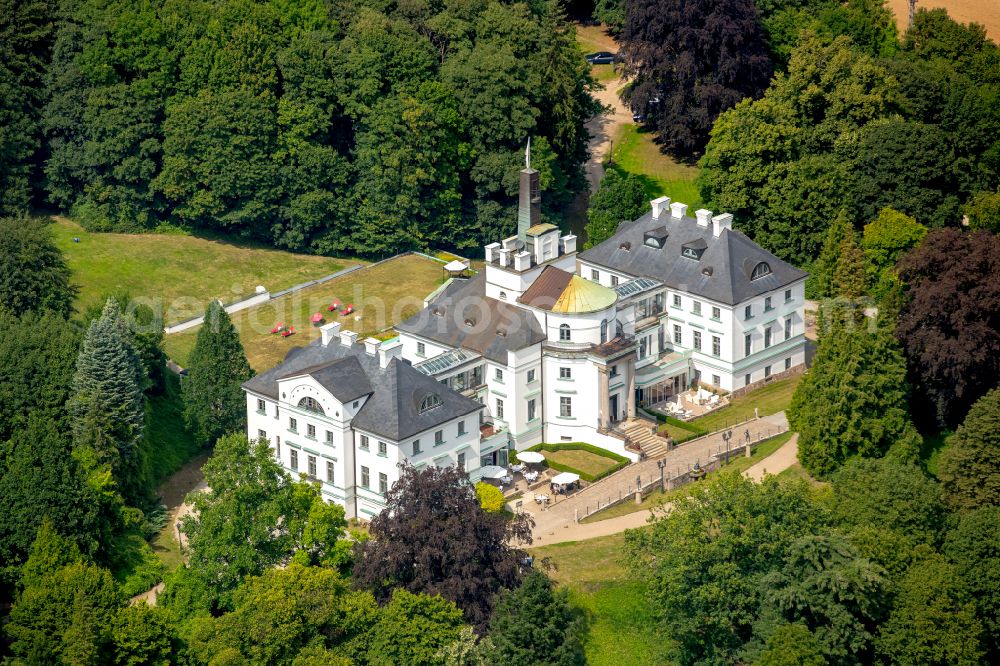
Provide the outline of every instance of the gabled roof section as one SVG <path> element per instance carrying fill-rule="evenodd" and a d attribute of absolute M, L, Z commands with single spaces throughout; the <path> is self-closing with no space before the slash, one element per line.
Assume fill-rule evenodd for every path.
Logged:
<path fill-rule="evenodd" d="M 348 356 L 298 370 L 292 370 L 283 375 L 277 377 L 278 381 L 301 376 L 310 376 L 331 393 L 340 403 L 345 403 L 366 395 L 372 392 L 372 386 L 359 360 L 354 356 Z M 335 339 L 334 344 L 340 344 Z"/>
<path fill-rule="evenodd" d="M 580 260 L 637 277 L 645 277 L 661 281 L 669 287 L 724 304 L 733 305 L 782 288 L 806 277 L 807 273 L 781 260 L 755 243 L 741 232 L 725 227 L 718 237 L 713 236 L 712 226 L 700 227 L 692 217 L 675 218 L 665 211 L 656 221 L 648 211 L 644 216 L 634 221 L 622 224 L 612 237 L 579 255 Z M 644 245 L 645 234 L 654 230 L 661 234 L 664 226 L 668 232 L 662 249 Z M 767 263 L 771 270 L 770 274 L 751 281 L 750 277 L 754 267 L 761 262 Z M 683 253 L 685 248 L 690 248 L 686 257 Z"/>
<path fill-rule="evenodd" d="M 528 310 L 485 296 L 485 271 L 468 280 L 457 280 L 433 300 L 426 309 L 394 327 L 399 331 L 430 340 L 447 347 L 468 349 L 498 363 L 507 364 L 507 351 L 522 349 L 542 342 L 545 336 L 534 316 Z"/>

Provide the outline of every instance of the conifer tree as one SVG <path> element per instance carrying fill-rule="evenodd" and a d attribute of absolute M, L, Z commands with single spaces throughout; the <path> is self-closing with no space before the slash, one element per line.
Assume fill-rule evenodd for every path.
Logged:
<path fill-rule="evenodd" d="M 834 294 L 839 298 L 854 301 L 862 297 L 866 294 L 864 255 L 858 244 L 853 230 L 845 234 L 838 247 L 837 258 L 832 277 Z"/>
<path fill-rule="evenodd" d="M 39 584 L 45 576 L 53 573 L 62 567 L 84 561 L 77 545 L 57 532 L 51 519 L 45 515 L 38 530 L 27 560 L 21 569 L 20 587 L 28 587 Z"/>
<path fill-rule="evenodd" d="M 939 473 L 944 489 L 946 501 L 953 507 L 960 510 L 967 510 L 985 506 L 1000 506 L 1000 432 L 1000 387 L 991 391 L 974 403 L 962 424 L 950 438 L 940 460 Z"/>
<path fill-rule="evenodd" d="M 920 437 L 910 419 L 907 409 L 908 385 L 906 381 L 906 365 L 898 345 L 889 333 L 880 328 L 871 330 L 834 319 L 821 339 L 813 366 L 796 390 L 789 412 L 790 427 L 799 433 L 799 461 L 815 476 L 824 477 L 836 470 L 851 456 L 881 457 L 894 445 L 905 456 L 912 456 L 920 447 Z"/>
<path fill-rule="evenodd" d="M 835 296 L 834 274 L 836 270 L 842 242 L 853 230 L 845 212 L 843 208 L 828 228 L 821 252 L 811 269 L 810 286 L 811 296 L 818 298 L 822 298 Z"/>
<path fill-rule="evenodd" d="M 246 399 L 241 384 L 253 376 L 237 332 L 224 308 L 214 300 L 206 310 L 205 321 L 198 333 L 195 346 L 190 358 L 187 380 L 182 385 L 186 421 L 191 432 L 205 445 L 213 443 L 222 435 L 242 431 L 245 426 Z"/>
<path fill-rule="evenodd" d="M 109 298 L 99 319 L 91 323 L 78 357 L 70 408 L 73 419 L 74 448 L 93 451 L 99 465 L 109 465 L 125 497 L 132 500 L 142 493 L 139 475 L 139 447 L 144 432 L 144 408 L 142 363 L 133 346 L 116 300 Z"/>

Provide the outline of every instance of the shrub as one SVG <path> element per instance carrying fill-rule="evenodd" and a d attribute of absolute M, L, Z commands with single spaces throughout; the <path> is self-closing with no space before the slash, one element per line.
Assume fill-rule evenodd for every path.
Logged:
<path fill-rule="evenodd" d="M 485 511 L 492 513 L 497 513 L 503 510 L 505 502 L 503 494 L 498 488 L 490 484 L 483 482 L 479 482 L 475 484 L 476 495 L 480 505 Z"/>
<path fill-rule="evenodd" d="M 563 450 L 582 450 L 614 460 L 617 464 L 598 474 L 594 475 L 551 460 L 546 460 L 546 465 L 550 468 L 560 472 L 570 472 L 578 474 L 584 480 L 588 482 L 594 482 L 618 471 L 632 462 L 626 457 L 596 446 L 580 442 L 569 442 L 556 444 L 543 443 L 529 447 L 526 451 L 546 451 L 551 452 Z"/>

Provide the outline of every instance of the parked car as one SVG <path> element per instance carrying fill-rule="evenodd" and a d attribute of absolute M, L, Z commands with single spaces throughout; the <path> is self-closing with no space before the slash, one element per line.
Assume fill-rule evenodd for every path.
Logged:
<path fill-rule="evenodd" d="M 634 112 L 632 116 L 634 122 L 639 123 L 645 122 L 646 118 L 645 114 L 638 112 Z"/>
<path fill-rule="evenodd" d="M 586 55 L 585 58 L 589 64 L 593 65 L 600 64 L 613 64 L 616 58 L 616 54 L 605 51 L 597 52 Z"/>

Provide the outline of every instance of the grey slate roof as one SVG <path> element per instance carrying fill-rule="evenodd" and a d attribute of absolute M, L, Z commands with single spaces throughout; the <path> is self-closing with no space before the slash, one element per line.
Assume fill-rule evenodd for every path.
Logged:
<path fill-rule="evenodd" d="M 535 317 L 528 310 L 485 296 L 485 271 L 470 279 L 453 282 L 424 310 L 396 326 L 397 330 L 430 340 L 448 347 L 468 349 L 496 362 L 506 364 L 508 350 L 522 349 L 541 342 L 545 336 Z"/>
<path fill-rule="evenodd" d="M 724 304 L 734 305 L 757 296 L 780 289 L 806 277 L 807 273 L 785 262 L 759 246 L 741 232 L 724 228 L 718 237 L 713 237 L 712 224 L 700 228 L 693 217 L 673 218 L 669 210 L 662 213 L 658 220 L 653 220 L 651 210 L 635 221 L 623 223 L 613 237 L 579 254 L 580 260 L 632 275 L 653 278 L 663 282 L 669 287 Z M 644 233 L 665 226 L 669 237 L 661 250 L 644 245 Z M 750 276 L 754 266 L 764 261 L 771 267 L 771 274 L 751 282 Z M 681 247 L 707 247 L 699 260 L 681 257 Z"/>
<path fill-rule="evenodd" d="M 379 367 L 378 356 L 368 355 L 362 342 L 346 347 L 336 338 L 326 347 L 318 340 L 304 347 L 293 348 L 281 364 L 245 382 L 242 386 L 252 392 L 278 400 L 278 380 L 307 375 L 315 379 L 342 402 L 370 396 L 353 420 L 353 426 L 389 440 L 400 441 L 464 415 L 475 413 L 481 409 L 481 404 L 454 391 L 414 368 L 406 361 L 394 358 L 384 369 Z M 432 392 L 440 396 L 441 405 L 421 414 L 419 408 L 424 398 Z"/>

